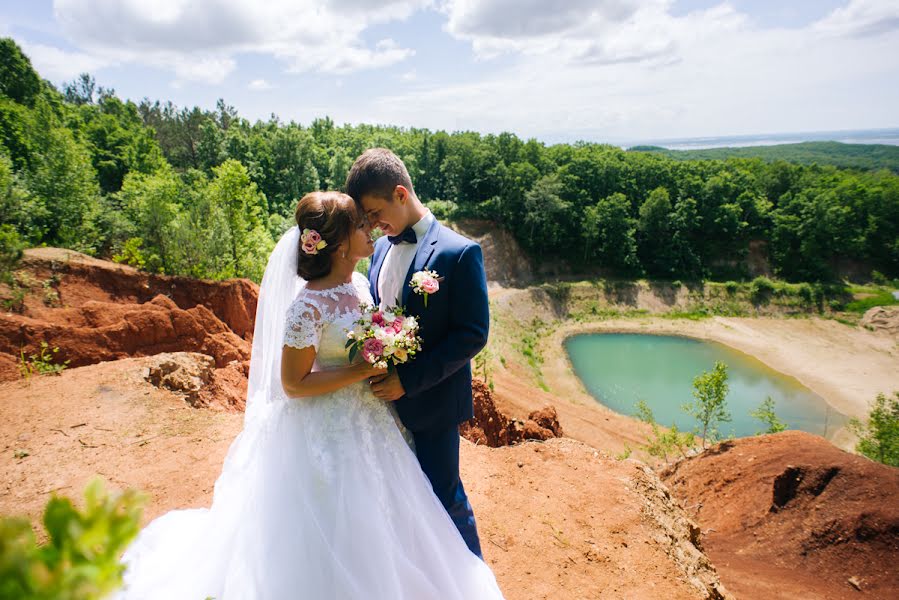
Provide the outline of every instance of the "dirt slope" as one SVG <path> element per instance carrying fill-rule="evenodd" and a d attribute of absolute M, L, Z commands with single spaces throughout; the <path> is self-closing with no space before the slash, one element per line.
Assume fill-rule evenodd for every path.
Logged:
<path fill-rule="evenodd" d="M 487 561 L 491 564 L 508 599 L 658 598 L 685 599 L 728 597 L 707 558 L 696 548 L 696 526 L 687 520 L 656 476 L 637 461 L 616 461 L 573 439 L 556 439 L 501 448 L 462 443 L 463 476 L 477 514 Z M 135 486 L 151 495 L 146 520 L 174 508 L 208 505 L 227 448 L 242 426 L 242 414 L 192 408 L 177 394 L 153 386 L 143 378 L 154 358 L 136 358 L 98 364 L 66 371 L 60 376 L 0 384 L 0 442 L 0 473 L 0 514 L 25 513 L 36 519 L 51 492 L 77 496 L 89 478 L 97 472 L 118 487 Z"/>
<path fill-rule="evenodd" d="M 890 467 L 841 451 L 820 437 L 794 431 L 724 442 L 704 454 L 681 462 L 662 476 L 674 494 L 681 498 L 704 531 L 703 545 L 721 573 L 725 584 L 740 598 L 849 598 L 855 594 L 875 598 L 899 598 L 899 468 Z"/>

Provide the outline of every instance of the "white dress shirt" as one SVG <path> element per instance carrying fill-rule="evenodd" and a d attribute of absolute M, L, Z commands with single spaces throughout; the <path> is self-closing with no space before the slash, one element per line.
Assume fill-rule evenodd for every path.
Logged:
<path fill-rule="evenodd" d="M 428 209 L 426 214 L 416 223 L 412 226 L 417 238 L 417 243 L 402 242 L 392 246 L 388 249 L 378 276 L 377 287 L 380 300 L 380 308 L 384 308 L 401 305 L 403 286 L 408 284 L 406 276 L 416 254 L 417 249 L 435 218 Z"/>

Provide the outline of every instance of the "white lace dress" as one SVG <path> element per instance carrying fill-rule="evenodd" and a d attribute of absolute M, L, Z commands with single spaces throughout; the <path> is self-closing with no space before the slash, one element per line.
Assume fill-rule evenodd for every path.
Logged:
<path fill-rule="evenodd" d="M 122 558 L 127 566 L 124 589 L 116 599 L 216 600 L 347 599 L 384 600 L 502 599 L 491 570 L 470 551 L 433 492 L 401 430 L 390 405 L 375 398 L 364 381 L 338 391 L 313 398 L 289 399 L 283 393 L 257 426 L 246 426 L 230 448 L 210 508 L 171 511 L 149 524 Z M 346 330 L 359 315 L 359 302 L 372 303 L 366 279 L 355 275 L 353 283 L 322 291 L 304 289 L 290 307 L 283 344 L 299 348 L 316 346 L 315 370 L 347 364 Z"/>

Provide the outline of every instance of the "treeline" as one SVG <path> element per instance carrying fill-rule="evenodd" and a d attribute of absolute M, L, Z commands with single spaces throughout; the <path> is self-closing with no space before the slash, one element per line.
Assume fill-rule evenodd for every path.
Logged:
<path fill-rule="evenodd" d="M 680 161 L 652 153 L 626 152 L 614 146 L 584 143 L 548 146 L 510 134 L 486 135 L 363 125 L 338 127 L 327 117 L 305 126 L 272 119 L 251 123 L 222 101 L 211 111 L 154 102 L 124 102 L 86 76 L 58 90 L 38 76 L 14 42 L 6 38 L 0 42 L 0 242 L 8 256 L 15 245 L 60 245 L 124 261 L 155 271 L 207 277 L 260 276 L 268 250 L 290 221 L 295 201 L 309 190 L 339 189 L 354 158 L 368 147 L 386 146 L 401 156 L 409 167 L 417 192 L 441 218 L 488 218 L 508 228 L 530 254 L 540 260 L 561 260 L 584 272 L 678 278 L 743 276 L 750 240 L 765 241 L 775 272 L 790 280 L 825 280 L 833 277 L 837 260 L 857 261 L 890 277 L 899 277 L 899 177 L 887 171 L 867 172 L 749 159 L 718 161 Z"/>
<path fill-rule="evenodd" d="M 816 164 L 863 170 L 887 169 L 899 174 L 899 146 L 880 144 L 850 144 L 832 141 L 816 141 L 773 145 L 700 149 L 694 150 L 674 150 L 653 146 L 636 146 L 628 149 L 632 151 L 654 152 L 680 160 L 724 160 L 730 158 L 759 158 L 768 162 L 784 161 L 808 165 Z"/>

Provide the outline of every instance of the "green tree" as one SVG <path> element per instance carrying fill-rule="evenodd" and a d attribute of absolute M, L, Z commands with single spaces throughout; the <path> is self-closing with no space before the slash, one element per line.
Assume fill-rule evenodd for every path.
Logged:
<path fill-rule="evenodd" d="M 763 422 L 767 427 L 764 433 L 772 434 L 786 430 L 787 425 L 779 419 L 775 412 L 775 402 L 769 395 L 758 408 L 750 412 L 750 416 Z"/>
<path fill-rule="evenodd" d="M 713 371 L 705 372 L 695 378 L 693 382 L 693 391 L 694 401 L 682 406 L 683 410 L 696 419 L 700 425 L 703 450 L 706 446 L 706 442 L 710 439 L 717 439 L 719 435 L 717 428 L 720 422 L 728 422 L 732 419 L 726 408 L 726 398 L 729 388 L 727 381 L 728 377 L 726 364 L 716 361 Z"/>
<path fill-rule="evenodd" d="M 267 257 L 275 244 L 267 228 L 267 221 L 263 217 L 267 208 L 265 198 L 250 179 L 246 168 L 237 161 L 230 159 L 213 169 L 214 177 L 206 190 L 212 205 L 221 209 L 227 226 L 227 237 L 230 244 L 231 273 L 227 276 L 248 277 L 257 281 L 261 279 Z"/>
<path fill-rule="evenodd" d="M 625 195 L 619 192 L 599 201 L 585 210 L 582 235 L 585 243 L 585 258 L 596 257 L 606 266 L 625 272 L 634 270 L 638 265 L 635 235 L 637 223 L 630 215 L 630 204 Z"/>
<path fill-rule="evenodd" d="M 537 181 L 532 189 L 525 194 L 524 210 L 524 225 L 527 231 L 525 240 L 528 248 L 548 253 L 552 253 L 554 249 L 565 247 L 564 241 L 567 235 L 566 216 L 571 207 L 569 203 L 563 201 L 559 195 L 561 191 L 561 184 L 556 176 L 546 176 Z"/>
<path fill-rule="evenodd" d="M 32 107 L 42 88 L 41 78 L 33 68 L 29 59 L 11 38 L 0 38 L 0 94 L 10 99 L 14 102 Z"/>
<path fill-rule="evenodd" d="M 673 257 L 672 238 L 672 208 L 667 188 L 660 187 L 653 190 L 644 203 L 640 206 L 638 224 L 640 261 L 650 274 L 656 275 L 669 276 L 674 275 L 677 265 Z"/>
<path fill-rule="evenodd" d="M 27 174 L 27 187 L 47 217 L 40 225 L 44 242 L 94 254 L 103 242 L 103 233 L 98 229 L 97 221 L 100 211 L 99 192 L 96 173 L 92 167 L 88 150 L 76 140 L 71 130 L 60 125 L 48 104 L 39 102 L 36 108 L 36 125 L 33 134 L 35 152 L 33 158 L 33 166 Z"/>
<path fill-rule="evenodd" d="M 872 406 L 866 423 L 856 418 L 851 419 L 849 425 L 851 431 L 860 438 L 855 449 L 862 454 L 881 463 L 893 466 L 899 466 L 899 392 L 895 392 L 893 398 L 888 398 L 882 393 L 878 395 Z"/>
<path fill-rule="evenodd" d="M 149 270 L 170 273 L 174 273 L 172 231 L 175 219 L 181 209 L 179 202 L 182 196 L 182 185 L 178 176 L 168 168 L 151 175 L 132 173 L 127 176 L 119 196 L 120 202 L 133 229 L 125 232 L 120 232 L 123 238 L 137 238 L 141 240 L 140 249 L 141 259 Z"/>

